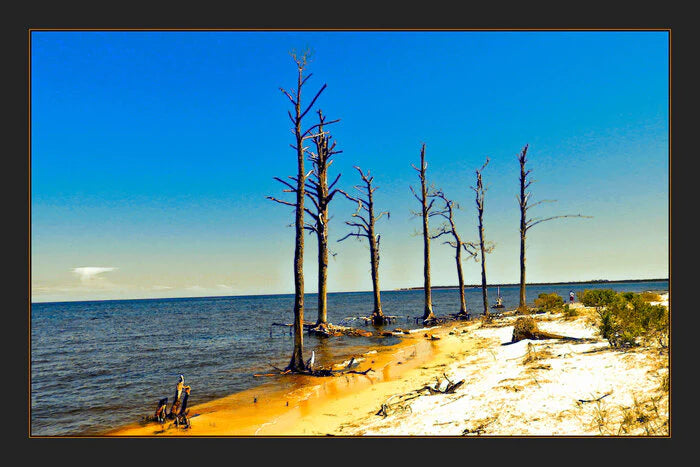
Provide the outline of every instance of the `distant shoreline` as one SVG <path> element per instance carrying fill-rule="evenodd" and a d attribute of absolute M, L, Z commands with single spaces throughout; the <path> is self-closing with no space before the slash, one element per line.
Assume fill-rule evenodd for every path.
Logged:
<path fill-rule="evenodd" d="M 203 296 L 181 297 L 158 297 L 136 298 L 104 299 L 80 300 L 42 301 L 31 301 L 30 305 L 39 304 L 87 303 L 98 302 L 133 301 L 164 300 L 191 300 L 209 298 L 259 297 L 268 297 L 294 295 L 293 293 L 272 293 L 270 294 L 252 294 L 230 295 Z M 531 283 L 526 283 L 526 286 L 539 286 L 554 285 L 577 284 L 606 284 L 669 281 L 669 278 L 653 278 L 651 279 L 597 280 L 583 281 L 543 282 Z M 384 292 L 400 291 L 423 290 L 422 286 L 413 287 L 381 290 Z M 337 291 L 327 292 L 330 294 L 353 293 L 371 293 L 371 290 L 358 290 L 356 291 Z M 518 286 L 520 283 L 505 283 L 499 284 L 487 284 L 488 287 L 497 287 Z M 431 290 L 438 289 L 458 289 L 457 285 L 452 286 L 431 286 Z M 465 288 L 481 288 L 481 284 L 465 284 Z M 305 295 L 315 295 L 317 292 L 306 292 Z"/>
<path fill-rule="evenodd" d="M 544 282 L 526 283 L 526 286 L 566 285 L 567 284 L 596 284 L 631 283 L 650 282 L 669 281 L 669 278 L 656 278 L 652 279 L 637 279 L 615 280 L 606 280 L 574 281 L 552 282 Z M 487 287 L 495 287 L 518 286 L 521 284 L 517 283 L 502 283 L 500 284 L 487 284 Z M 422 290 L 424 286 L 418 286 L 414 287 L 393 289 L 397 291 L 418 290 Z M 458 289 L 457 285 L 452 286 L 431 286 L 431 289 Z M 481 284 L 465 284 L 464 288 L 481 288 Z"/>

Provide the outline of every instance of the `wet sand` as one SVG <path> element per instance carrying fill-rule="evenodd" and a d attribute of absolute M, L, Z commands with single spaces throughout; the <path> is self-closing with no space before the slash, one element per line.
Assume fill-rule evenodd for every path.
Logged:
<path fill-rule="evenodd" d="M 612 349 L 597 333 L 594 310 L 575 304 L 580 314 L 574 319 L 554 314 L 532 315 L 545 331 L 583 339 L 577 343 L 554 339 L 510 343 L 515 317 L 505 316 L 488 325 L 482 321 L 458 322 L 405 335 L 400 343 L 365 353 L 355 370 L 374 369 L 366 375 L 350 374 L 332 377 L 276 376 L 258 387 L 220 399 L 191 407 L 192 429 L 176 428 L 172 422 L 129 426 L 106 434 L 121 436 L 375 436 L 554 435 L 577 436 L 620 435 L 668 436 L 670 429 L 668 384 L 669 372 L 668 350 L 654 346 L 641 346 L 623 351 Z M 441 380 L 444 388 L 445 375 L 455 382 L 465 379 L 465 384 L 453 394 L 429 394 L 424 388 Z M 386 416 L 376 414 L 384 403 L 389 408 Z M 664 294 L 662 305 L 668 306 L 668 294 Z M 431 341 L 425 334 L 440 338 Z"/>
<path fill-rule="evenodd" d="M 173 423 L 138 423 L 106 433 L 110 436 L 184 436 L 325 435 L 330 434 L 343 435 L 343 427 L 352 427 L 355 421 L 377 412 L 383 402 L 392 395 L 421 387 L 427 382 L 429 370 L 446 366 L 461 354 L 469 353 L 476 339 L 465 331 L 470 327 L 474 329 L 477 323 L 457 323 L 404 334 L 401 343 L 370 351 L 356 358 L 360 363 L 354 370 L 361 371 L 372 368 L 368 375 L 350 374 L 328 377 L 290 376 L 261 377 L 262 382 L 260 386 L 213 401 L 190 406 L 192 429 L 176 428 Z M 432 341 L 425 337 L 425 333 L 441 338 Z"/>

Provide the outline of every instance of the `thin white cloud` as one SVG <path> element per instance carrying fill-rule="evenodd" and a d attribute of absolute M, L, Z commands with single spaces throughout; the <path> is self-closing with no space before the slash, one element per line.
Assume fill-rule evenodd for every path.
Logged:
<path fill-rule="evenodd" d="M 118 268 L 112 267 L 79 267 L 73 269 L 73 272 L 79 276 L 82 282 L 88 282 L 95 279 L 99 277 L 99 275 L 104 273 L 113 271 Z"/>
<path fill-rule="evenodd" d="M 220 288 L 228 290 L 232 290 L 233 288 L 232 286 L 223 284 L 218 284 L 217 287 Z"/>
<path fill-rule="evenodd" d="M 153 284 L 152 289 L 157 290 L 166 290 L 173 289 L 173 287 L 172 286 L 154 285 Z"/>

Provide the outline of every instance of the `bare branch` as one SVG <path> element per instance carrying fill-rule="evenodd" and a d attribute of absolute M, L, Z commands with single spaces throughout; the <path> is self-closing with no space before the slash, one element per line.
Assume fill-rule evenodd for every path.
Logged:
<path fill-rule="evenodd" d="M 557 200 L 552 200 L 546 199 L 526 206 L 526 209 L 529 209 L 546 202 L 557 202 Z"/>
<path fill-rule="evenodd" d="M 382 216 L 386 215 L 389 220 L 390 216 L 390 212 L 388 211 L 382 211 L 375 219 L 375 221 L 378 221 Z"/>
<path fill-rule="evenodd" d="M 579 214 L 575 215 L 561 215 L 537 220 L 533 219 L 528 221 L 525 229 L 526 231 L 538 224 L 556 219 L 563 218 L 569 218 L 573 217 L 584 218 L 591 218 L 594 216 L 585 216 Z"/>
<path fill-rule="evenodd" d="M 311 108 L 320 95 L 327 86 L 327 84 L 324 84 L 314 97 L 311 102 L 306 109 L 301 114 L 299 118 L 302 119 Z"/>
<path fill-rule="evenodd" d="M 352 233 L 349 233 L 340 239 L 337 240 L 337 242 L 340 242 L 350 237 L 359 237 L 357 238 L 363 237 L 367 237 L 367 235 L 366 234 L 356 233 L 350 232 Z"/>
<path fill-rule="evenodd" d="M 291 192 L 296 192 L 297 190 L 297 188 L 285 181 L 277 177 L 272 177 L 276 180 L 281 183 L 285 185 L 289 188 Z"/>
<path fill-rule="evenodd" d="M 297 104 L 297 103 L 292 97 L 285 89 L 281 88 L 280 89 L 288 98 L 292 104 L 296 106 Z M 291 115 L 290 116 L 291 118 Z"/>
<path fill-rule="evenodd" d="M 276 202 L 282 204 L 294 207 L 296 207 L 296 204 L 282 200 L 269 196 L 266 197 L 266 198 Z"/>

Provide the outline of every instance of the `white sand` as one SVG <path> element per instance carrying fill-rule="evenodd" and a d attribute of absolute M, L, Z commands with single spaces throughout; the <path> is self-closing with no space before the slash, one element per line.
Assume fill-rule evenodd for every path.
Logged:
<path fill-rule="evenodd" d="M 344 430 L 342 434 L 373 435 L 453 435 L 474 434 L 497 435 L 565 435 L 640 434 L 668 435 L 668 396 L 660 388 L 663 376 L 668 373 L 668 353 L 658 348 L 639 348 L 623 351 L 610 349 L 607 342 L 596 337 L 597 331 L 590 321 L 590 317 L 581 316 L 574 320 L 565 320 L 560 316 L 537 315 L 539 329 L 572 337 L 595 338 L 595 342 L 582 343 L 557 340 L 532 341 L 526 340 L 511 345 L 500 345 L 511 341 L 514 317 L 501 319 L 502 327 L 483 327 L 474 331 L 475 336 L 489 341 L 476 354 L 462 358 L 445 368 L 446 375 L 454 382 L 463 379 L 467 382 L 453 394 L 424 395 L 410 401 L 408 410 L 393 412 L 388 417 L 371 416 L 359 421 L 360 427 L 351 432 Z M 630 433 L 621 430 L 623 412 L 635 406 L 635 398 L 639 401 L 651 398 L 657 399 L 656 410 L 660 416 L 650 422 L 624 426 Z M 547 350 L 552 355 L 529 364 L 523 363 L 530 342 L 539 350 Z M 610 393 L 599 401 L 580 403 L 578 399 L 593 400 Z"/>

